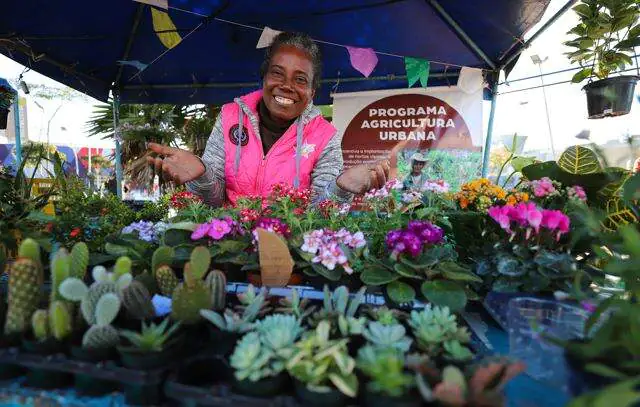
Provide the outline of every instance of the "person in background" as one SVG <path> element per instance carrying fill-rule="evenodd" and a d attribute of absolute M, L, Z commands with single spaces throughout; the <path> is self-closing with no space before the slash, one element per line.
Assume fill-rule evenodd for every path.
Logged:
<path fill-rule="evenodd" d="M 403 185 L 405 190 L 414 189 L 421 189 L 422 187 L 429 178 L 423 172 L 424 168 L 428 161 L 421 153 L 418 152 L 412 155 L 410 162 L 411 166 L 411 171 L 404 180 Z"/>
<path fill-rule="evenodd" d="M 348 201 L 353 194 L 360 194 L 385 185 L 389 174 L 389 161 L 352 167 L 343 172 L 341 137 L 332 124 L 326 121 L 312 101 L 321 79 L 321 58 L 319 46 L 307 34 L 293 33 L 280 33 L 266 51 L 261 70 L 263 89 L 238 98 L 222 107 L 201 159 L 189 151 L 151 143 L 149 149 L 158 156 L 148 158 L 148 162 L 154 165 L 157 173 L 178 184 L 186 183 L 189 190 L 201 196 L 205 202 L 213 206 L 220 206 L 227 202 L 234 205 L 241 196 L 268 196 L 275 184 L 283 183 L 298 188 L 312 188 L 312 202 L 316 204 L 326 199 Z"/>

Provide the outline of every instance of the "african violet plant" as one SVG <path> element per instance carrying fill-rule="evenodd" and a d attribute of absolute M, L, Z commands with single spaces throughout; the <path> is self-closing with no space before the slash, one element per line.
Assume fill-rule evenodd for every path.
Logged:
<path fill-rule="evenodd" d="M 474 295 L 468 286 L 470 282 L 482 281 L 457 261 L 457 254 L 452 245 L 446 243 L 443 230 L 429 222 L 413 220 L 406 227 L 388 232 L 386 236 L 386 245 L 390 254 L 387 258 L 379 259 L 368 255 L 360 278 L 367 286 L 384 286 L 387 295 L 394 303 L 406 303 L 414 300 L 416 296 L 415 286 L 419 286 L 422 295 L 429 301 L 437 305 L 447 306 L 455 310 L 464 309 L 469 295 Z"/>
<path fill-rule="evenodd" d="M 533 202 L 516 204 L 516 206 L 494 206 L 489 209 L 489 216 L 502 228 L 497 234 L 502 237 L 492 247 L 488 248 L 485 257 L 477 259 L 476 274 L 483 277 L 483 283 L 486 290 L 513 292 L 520 291 L 531 293 L 552 292 L 558 290 L 569 291 L 577 272 L 577 265 L 565 242 L 559 239 L 569 232 L 570 218 L 561 211 L 540 209 Z"/>

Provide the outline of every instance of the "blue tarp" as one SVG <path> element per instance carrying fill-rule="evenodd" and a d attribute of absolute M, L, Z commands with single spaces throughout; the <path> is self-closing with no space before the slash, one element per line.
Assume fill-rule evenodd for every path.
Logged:
<path fill-rule="evenodd" d="M 0 13 L 0 52 L 36 71 L 105 102 L 114 83 L 120 90 L 122 103 L 167 103 L 186 104 L 197 103 L 220 104 L 260 86 L 259 68 L 265 51 L 255 48 L 261 31 L 172 9 L 168 12 L 182 37 L 201 23 L 200 28 L 143 72 L 138 78 L 130 79 L 138 70 L 125 65 L 120 72 L 119 60 L 134 60 L 148 64 L 166 50 L 154 33 L 150 7 L 130 0 L 89 1 L 85 0 L 17 0 L 5 2 Z M 253 27 L 269 26 L 274 29 L 303 31 L 320 40 L 359 47 L 369 47 L 381 52 L 487 69 L 498 67 L 522 45 L 522 35 L 541 18 L 550 0 L 330 0 L 169 0 L 169 6 L 204 15 L 215 13 L 221 19 Z M 407 87 L 403 59 L 379 54 L 379 63 L 368 81 L 351 66 L 347 51 L 341 47 L 321 45 L 324 56 L 323 86 L 316 96 L 316 103 L 329 103 L 331 90 L 342 92 Z M 432 64 L 431 84 L 455 84 L 458 68 Z M 469 45 L 466 36 L 477 45 L 477 49 Z M 452 77 L 436 78 L 445 71 Z M 457 24 L 464 34 L 454 29 Z"/>

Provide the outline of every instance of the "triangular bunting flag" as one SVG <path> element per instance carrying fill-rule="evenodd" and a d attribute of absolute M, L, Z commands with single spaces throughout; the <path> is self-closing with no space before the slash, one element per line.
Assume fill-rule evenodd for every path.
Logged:
<path fill-rule="evenodd" d="M 421 87 L 426 87 L 428 81 L 430 69 L 430 62 L 426 60 L 417 58 L 405 57 L 404 59 L 405 63 L 405 67 L 407 76 L 408 86 L 410 89 L 416 83 L 420 80 Z"/>
<path fill-rule="evenodd" d="M 374 50 L 370 48 L 361 48 L 346 46 L 350 56 L 350 61 L 353 67 L 361 73 L 368 78 L 376 66 L 378 62 L 378 58 Z"/>
<path fill-rule="evenodd" d="M 137 60 L 120 60 L 115 62 L 119 63 L 117 64 L 131 66 L 137 68 L 139 72 L 141 72 L 146 69 L 148 65 Z"/>
<path fill-rule="evenodd" d="M 178 45 L 182 39 L 170 17 L 166 12 L 162 11 L 155 8 L 151 8 L 153 25 L 155 32 L 162 43 L 166 48 L 170 49 Z"/>
<path fill-rule="evenodd" d="M 135 2 L 143 3 L 149 5 L 158 7 L 163 9 L 168 10 L 169 5 L 168 4 L 168 0 L 132 0 Z"/>
<path fill-rule="evenodd" d="M 483 88 L 483 75 L 481 69 L 467 67 L 463 67 L 460 72 L 457 85 L 462 91 L 468 94 L 472 94 L 482 90 Z"/>
<path fill-rule="evenodd" d="M 270 46 L 277 35 L 281 33 L 281 31 L 274 30 L 270 28 L 265 26 L 262 32 L 258 42 L 256 46 L 257 49 L 266 48 Z"/>

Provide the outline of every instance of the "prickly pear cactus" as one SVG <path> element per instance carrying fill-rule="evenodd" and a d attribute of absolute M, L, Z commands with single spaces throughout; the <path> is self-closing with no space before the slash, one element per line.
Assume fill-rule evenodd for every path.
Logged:
<path fill-rule="evenodd" d="M 130 285 L 121 292 L 121 296 L 122 302 L 129 315 L 136 319 L 141 320 L 152 319 L 155 315 L 155 310 L 152 301 L 151 295 L 145 286 L 140 281 L 133 281 Z"/>
<path fill-rule="evenodd" d="M 89 250 L 87 245 L 83 242 L 77 242 L 73 247 L 70 254 L 70 276 L 83 280 L 85 277 L 86 273 L 89 263 Z"/>
<path fill-rule="evenodd" d="M 109 293 L 118 294 L 118 288 L 116 283 L 108 281 L 101 281 L 93 283 L 86 294 L 82 299 L 80 308 L 84 318 L 88 323 L 92 325 L 96 323 L 96 316 L 95 312 L 98 302 L 103 295 Z"/>
<path fill-rule="evenodd" d="M 106 349 L 114 347 L 119 343 L 119 336 L 117 331 L 112 325 L 92 325 L 84 335 L 82 341 L 82 345 L 84 348 L 95 349 Z"/>
<path fill-rule="evenodd" d="M 47 310 L 39 309 L 33 313 L 32 320 L 31 318 L 32 329 L 34 336 L 37 340 L 42 341 L 46 340 L 49 336 L 49 314 Z"/>
<path fill-rule="evenodd" d="M 160 289 L 162 295 L 170 297 L 179 283 L 179 280 L 173 271 L 169 266 L 160 266 L 156 271 L 156 280 Z"/>
<path fill-rule="evenodd" d="M 51 290 L 50 303 L 53 303 L 54 301 L 63 300 L 64 298 L 59 291 L 60 286 L 63 281 L 70 276 L 71 258 L 66 249 L 62 248 L 57 251 L 52 260 L 51 265 Z"/>
<path fill-rule="evenodd" d="M 227 285 L 226 275 L 222 271 L 216 270 L 212 270 L 207 276 L 205 280 L 205 284 L 209 289 L 211 293 L 212 309 L 217 311 L 221 311 L 225 308 L 226 304 L 226 283 Z"/>
<path fill-rule="evenodd" d="M 43 281 L 42 268 L 40 261 L 40 251 L 38 243 L 31 239 L 25 239 L 20 246 L 17 260 L 12 265 L 9 272 L 8 303 L 8 309 L 5 323 L 4 332 L 6 335 L 22 333 L 28 329 L 30 324 L 32 315 L 36 310 L 39 303 L 41 292 L 41 286 Z"/>
<path fill-rule="evenodd" d="M 202 280 L 206 274 L 209 268 L 211 261 L 211 255 L 209 251 L 206 247 L 202 246 L 197 246 L 192 252 L 190 258 L 190 262 L 191 271 L 195 279 Z"/>
<path fill-rule="evenodd" d="M 201 279 L 196 279 L 190 269 L 190 263 L 186 263 L 184 270 L 185 281 L 178 286 L 173 293 L 172 302 L 172 318 L 185 324 L 195 324 L 201 320 L 200 309 L 210 309 L 211 305 L 211 293 L 209 289 Z"/>
<path fill-rule="evenodd" d="M 51 334 L 56 340 L 61 341 L 68 337 L 72 331 L 72 316 L 66 303 L 62 301 L 56 301 L 50 304 L 49 313 L 49 326 Z"/>
<path fill-rule="evenodd" d="M 117 259 L 115 264 L 113 272 L 116 280 L 122 276 L 126 274 L 131 274 L 132 266 L 132 260 L 126 256 L 122 256 Z"/>

